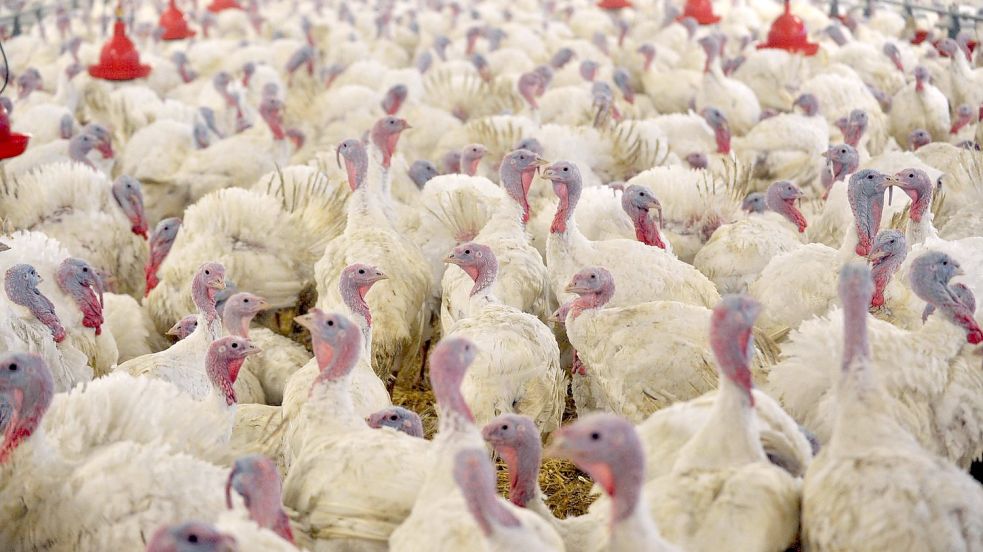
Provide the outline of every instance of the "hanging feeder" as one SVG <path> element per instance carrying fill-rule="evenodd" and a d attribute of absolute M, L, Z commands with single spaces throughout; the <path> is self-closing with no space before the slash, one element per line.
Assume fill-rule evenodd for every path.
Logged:
<path fill-rule="evenodd" d="M 126 35 L 125 25 L 122 19 L 122 9 L 118 6 L 116 12 L 116 18 L 113 35 L 102 48 L 98 64 L 92 65 L 88 68 L 89 74 L 94 77 L 107 80 L 120 81 L 132 80 L 145 77 L 151 72 L 151 67 L 140 63 L 139 53 L 130 39 Z"/>
<path fill-rule="evenodd" d="M 688 17 L 692 18 L 697 21 L 700 25 L 711 25 L 720 21 L 720 17 L 713 12 L 713 6 L 711 0 L 687 0 L 682 13 L 677 19 L 677 21 Z"/>
<path fill-rule="evenodd" d="M 817 53 L 819 45 L 808 41 L 808 34 L 802 19 L 792 14 L 790 10 L 790 0 L 785 0 L 785 11 L 773 23 L 768 34 L 767 41 L 758 45 L 757 49 L 782 49 L 794 53 L 800 53 L 809 56 Z"/>
<path fill-rule="evenodd" d="M 190 29 L 184 15 L 176 5 L 176 0 L 170 0 L 167 8 L 163 11 L 159 20 L 159 26 L 163 31 L 161 38 L 164 40 L 179 40 L 192 37 L 197 33 Z"/>
<path fill-rule="evenodd" d="M 5 107 L 0 103 L 0 160 L 20 156 L 26 149 L 31 136 L 12 132 L 10 122 L 9 116 Z"/>
<path fill-rule="evenodd" d="M 243 10 L 242 6 L 235 0 L 213 0 L 211 4 L 207 8 L 207 10 L 213 13 L 217 13 L 225 10 L 232 9 L 236 9 Z"/>

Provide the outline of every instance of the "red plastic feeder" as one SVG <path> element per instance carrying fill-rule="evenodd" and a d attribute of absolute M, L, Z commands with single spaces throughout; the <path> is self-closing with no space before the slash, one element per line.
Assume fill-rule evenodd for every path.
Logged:
<path fill-rule="evenodd" d="M 229 9 L 238 9 L 243 10 L 242 6 L 238 4 L 237 0 L 213 0 L 211 4 L 206 9 L 211 12 L 216 13 Z"/>
<path fill-rule="evenodd" d="M 625 8 L 629 8 L 633 7 L 632 3 L 628 0 L 601 0 L 597 5 L 599 8 L 607 10 L 616 10 Z"/>
<path fill-rule="evenodd" d="M 720 18 L 713 12 L 713 8 L 711 0 L 687 0 L 682 14 L 677 19 L 677 21 L 687 17 L 693 18 L 701 25 L 710 25 L 719 22 Z"/>
<path fill-rule="evenodd" d="M 929 34 L 928 30 L 923 29 L 919 29 L 915 31 L 915 36 L 910 40 L 911 44 L 917 45 L 923 43 L 927 39 Z"/>
<path fill-rule="evenodd" d="M 11 132 L 11 127 L 9 117 L 5 107 L 0 103 L 0 160 L 16 157 L 20 155 L 26 150 L 30 137 L 29 135 Z"/>
<path fill-rule="evenodd" d="M 159 26 L 163 29 L 163 33 L 161 37 L 164 40 L 179 40 L 192 37 L 197 33 L 190 29 L 183 13 L 176 7 L 176 0 L 170 0 L 168 7 L 163 12 L 159 20 Z"/>
<path fill-rule="evenodd" d="M 121 13 L 117 10 L 117 17 L 114 27 L 114 34 L 101 50 L 99 63 L 88 68 L 89 74 L 94 77 L 107 80 L 123 81 L 146 77 L 151 71 L 151 67 L 140 63 L 139 54 L 132 42 L 126 35 L 125 25 L 122 20 Z"/>
<path fill-rule="evenodd" d="M 802 20 L 790 12 L 790 0 L 785 0 L 785 12 L 773 22 L 766 42 L 758 45 L 758 49 L 768 48 L 781 49 L 791 52 L 803 53 L 808 56 L 814 55 L 818 50 L 819 44 L 809 42 L 806 28 Z"/>

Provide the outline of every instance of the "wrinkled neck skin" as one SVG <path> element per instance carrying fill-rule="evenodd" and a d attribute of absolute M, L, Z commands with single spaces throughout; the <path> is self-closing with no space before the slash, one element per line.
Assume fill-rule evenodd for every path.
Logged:
<path fill-rule="evenodd" d="M 66 332 L 59 319 L 50 300 L 35 289 L 35 294 L 29 297 L 28 301 L 24 306 L 43 324 L 51 330 L 52 336 L 56 343 L 62 342 L 66 336 Z"/>
<path fill-rule="evenodd" d="M 218 338 L 221 332 L 215 297 L 217 290 L 213 288 L 208 287 L 205 283 L 203 274 L 199 273 L 195 278 L 192 285 L 192 299 L 200 315 L 203 319 L 204 323 L 198 325 L 207 327 L 212 336 L 213 340 Z"/>
<path fill-rule="evenodd" d="M 610 301 L 614 294 L 613 289 L 608 288 L 604 288 L 597 293 L 581 295 L 574 299 L 570 308 L 568 316 L 575 320 L 585 311 L 593 309 L 597 309 L 601 308 Z"/>
<path fill-rule="evenodd" d="M 934 306 L 938 316 L 942 317 L 948 325 L 953 325 L 962 329 L 964 334 L 962 338 L 972 344 L 979 343 L 983 338 L 983 332 L 975 319 L 974 314 L 968 307 L 955 299 L 946 285 L 938 284 L 929 291 L 930 300 L 929 305 Z M 923 327 L 923 331 L 928 329 L 931 319 Z M 943 333 L 948 328 L 939 328 Z"/>
<path fill-rule="evenodd" d="M 474 417 L 460 390 L 460 378 L 432 378 L 432 385 L 436 401 L 439 408 L 439 436 L 447 437 L 459 431 L 474 431 Z"/>
<path fill-rule="evenodd" d="M 7 405 L 14 407 L 2 433 L 3 439 L 0 449 L 0 473 L 4 472 L 4 465 L 15 451 L 33 435 L 40 432 L 41 421 L 52 401 L 54 394 L 54 387 L 50 379 L 45 381 L 36 380 L 32 382 L 32 388 L 14 395 L 14 400 L 21 404 Z M 37 435 L 34 441 L 43 441 L 43 435 Z"/>
<path fill-rule="evenodd" d="M 88 286 L 82 285 L 77 279 L 69 277 L 64 279 L 59 273 L 58 281 L 59 285 L 64 292 L 71 296 L 83 315 L 82 323 L 84 327 L 93 328 L 96 335 L 101 335 L 101 326 L 104 321 L 103 316 L 103 309 L 98 297 L 94 291 Z"/>
<path fill-rule="evenodd" d="M 377 228 L 383 223 L 391 230 L 394 226 L 394 220 L 391 207 L 391 199 L 388 192 L 390 171 L 381 166 L 381 153 L 376 147 L 369 147 L 369 162 L 364 180 L 352 194 L 349 200 L 348 209 L 348 221 L 346 225 L 346 232 L 355 231 L 361 228 Z"/>
<path fill-rule="evenodd" d="M 666 249 L 666 245 L 663 241 L 657 225 L 651 217 L 649 212 L 639 209 L 636 212 L 631 214 L 637 240 L 647 245 L 653 246 L 662 249 Z"/>
<path fill-rule="evenodd" d="M 874 239 L 879 229 L 883 206 L 883 194 L 871 197 L 853 190 L 848 189 L 849 199 L 854 216 L 854 225 L 857 240 L 855 250 L 857 255 L 865 257 L 870 253 Z"/>
<path fill-rule="evenodd" d="M 538 483 L 538 474 L 541 455 L 532 450 L 524 450 L 520 453 L 513 447 L 504 447 L 499 452 L 508 467 L 509 477 L 509 499 L 515 505 L 524 508 L 531 507 L 533 503 L 541 499 L 541 494 Z"/>
<path fill-rule="evenodd" d="M 554 187 L 559 199 L 557 210 L 550 228 L 551 234 L 568 234 L 573 232 L 577 232 L 576 225 L 573 215 L 581 194 L 581 188 L 578 184 L 572 183 L 568 184 L 558 183 L 554 183 Z"/>
<path fill-rule="evenodd" d="M 807 226 L 807 222 L 804 216 L 796 206 L 794 199 L 785 199 L 777 196 L 777 193 L 770 192 L 767 203 L 772 210 L 782 215 L 787 220 L 796 226 L 799 232 L 803 233 Z"/>
<path fill-rule="evenodd" d="M 484 496 L 471 492 L 467 492 L 463 495 L 468 508 L 485 537 L 490 537 L 501 527 L 516 527 L 520 525 L 519 520 L 502 504 L 497 499 L 497 495 Z"/>
<path fill-rule="evenodd" d="M 923 244 L 928 239 L 938 237 L 938 233 L 934 226 L 934 215 L 931 210 L 931 194 L 926 196 L 917 198 L 912 204 L 909 212 L 910 220 L 906 230 L 906 236 L 907 242 L 912 247 L 917 244 Z"/>
<path fill-rule="evenodd" d="M 234 409 L 237 403 L 237 399 L 235 391 L 233 387 L 239 371 L 245 359 L 238 359 L 230 361 L 225 361 L 215 358 L 210 355 L 206 359 L 206 372 L 212 385 L 214 393 L 220 406 L 229 409 Z"/>
<path fill-rule="evenodd" d="M 356 415 L 350 391 L 351 381 L 351 372 L 359 357 L 359 348 L 345 348 L 336 351 L 329 345 L 316 341 L 313 345 L 314 352 L 320 372 L 312 384 L 309 399 L 303 408 L 313 413 L 318 422 L 355 429 L 368 427 L 363 418 Z"/>
<path fill-rule="evenodd" d="M 874 308 L 882 306 L 885 303 L 884 292 L 891 279 L 901 265 L 905 258 L 905 255 L 891 255 L 890 257 L 876 262 L 871 263 L 871 273 L 875 288 L 870 307 Z"/>
<path fill-rule="evenodd" d="M 368 286 L 359 287 L 351 280 L 344 277 L 339 286 L 341 296 L 343 301 L 351 313 L 353 319 L 359 327 L 363 336 L 363 347 L 366 353 L 370 350 L 371 344 L 371 331 L 372 319 L 370 309 L 365 299 L 365 295 L 369 290 Z"/>
<path fill-rule="evenodd" d="M 705 424 L 684 446 L 673 468 L 673 473 L 684 473 L 690 471 L 710 471 L 739 466 L 754 462 L 768 460 L 761 444 L 753 407 L 747 392 L 722 374 L 719 378 L 719 389 L 709 416 Z"/>
<path fill-rule="evenodd" d="M 530 215 L 530 207 L 528 201 L 528 194 L 534 175 L 534 171 L 519 171 L 507 164 L 503 162 L 500 172 L 500 178 L 506 193 L 513 201 L 500 205 L 498 211 L 506 210 L 505 215 L 512 216 L 512 210 L 507 210 L 510 203 L 518 205 L 520 221 L 523 226 L 527 223 Z M 521 188 L 524 192 L 519 196 L 518 191 Z"/>

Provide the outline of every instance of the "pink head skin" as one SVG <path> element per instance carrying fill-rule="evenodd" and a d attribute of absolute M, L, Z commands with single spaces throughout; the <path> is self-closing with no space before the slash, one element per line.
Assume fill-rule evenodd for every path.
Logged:
<path fill-rule="evenodd" d="M 726 154 L 730 153 L 731 134 L 727 120 L 723 113 L 715 108 L 708 107 L 701 110 L 701 115 L 709 126 L 713 130 L 717 147 L 717 153 Z"/>
<path fill-rule="evenodd" d="M 262 297 L 246 292 L 239 292 L 229 298 L 225 303 L 223 311 L 223 325 L 229 334 L 241 337 L 248 338 L 250 321 L 260 312 L 269 308 L 269 303 Z"/>
<path fill-rule="evenodd" d="M 306 314 L 295 318 L 296 322 L 311 332 L 313 349 L 320 372 L 312 386 L 312 390 L 322 384 L 338 382 L 348 377 L 358 360 L 362 349 L 362 335 L 357 326 L 346 317 L 338 313 L 331 313 L 315 308 Z"/>
<path fill-rule="evenodd" d="M 925 85 L 931 83 L 931 78 L 930 74 L 927 69 L 923 66 L 917 66 L 914 70 L 914 75 L 916 83 L 916 91 L 921 93 L 924 89 Z"/>
<path fill-rule="evenodd" d="M 313 76 L 314 64 L 316 57 L 316 50 L 309 45 L 305 44 L 293 53 L 287 62 L 285 68 L 291 79 L 296 71 L 301 67 L 305 67 L 309 76 Z"/>
<path fill-rule="evenodd" d="M 271 132 L 276 140 L 283 140 L 286 136 L 283 126 L 283 122 L 282 113 L 284 106 L 283 102 L 274 96 L 269 96 L 263 98 L 259 107 L 259 112 L 261 116 L 267 124 Z"/>
<path fill-rule="evenodd" d="M 337 146 L 336 153 L 336 158 L 340 166 L 340 160 L 343 156 L 349 185 L 353 192 L 360 188 L 365 181 L 368 165 L 368 156 L 364 144 L 358 139 L 351 138 L 343 141 Z"/>
<path fill-rule="evenodd" d="M 235 336 L 226 336 L 211 343 L 206 355 L 206 371 L 213 386 L 225 399 L 227 405 L 231 406 L 236 403 L 236 396 L 233 386 L 237 378 L 240 368 L 248 356 L 259 353 L 261 349 L 255 346 L 246 338 Z"/>
<path fill-rule="evenodd" d="M 538 109 L 537 97 L 542 95 L 545 90 L 545 83 L 541 75 L 535 72 L 529 72 L 521 75 L 518 80 L 517 85 L 518 92 L 526 101 L 532 109 Z"/>
<path fill-rule="evenodd" d="M 433 63 L 433 55 L 428 51 L 423 51 L 417 58 L 415 65 L 417 69 L 421 74 L 425 74 L 429 70 Z"/>
<path fill-rule="evenodd" d="M 502 504 L 497 494 L 495 471 L 485 451 L 477 449 L 465 449 L 457 453 L 454 464 L 453 477 L 463 495 L 469 511 L 485 536 L 492 536 L 499 527 L 516 527 L 520 525 L 520 520 Z"/>
<path fill-rule="evenodd" d="M 953 122 L 950 130 L 950 134 L 957 134 L 961 129 L 970 124 L 976 122 L 978 119 L 976 111 L 970 104 L 963 104 L 956 110 L 956 120 Z"/>
<path fill-rule="evenodd" d="M 592 82 L 595 80 L 599 65 L 595 62 L 591 60 L 583 60 L 579 67 L 579 72 L 582 78 L 588 82 Z"/>
<path fill-rule="evenodd" d="M 542 79 L 542 86 L 538 92 L 538 96 L 542 96 L 546 89 L 552 81 L 554 77 L 553 69 L 547 65 L 539 65 L 532 71 L 535 73 Z"/>
<path fill-rule="evenodd" d="M 406 86 L 402 84 L 398 84 L 391 87 L 386 93 L 382 101 L 382 107 L 386 114 L 391 116 L 396 114 L 400 109 L 408 94 L 408 90 Z"/>
<path fill-rule="evenodd" d="M 623 68 L 618 67 L 612 74 L 612 79 L 622 94 L 625 100 L 630 104 L 634 104 L 634 91 L 632 88 L 630 74 Z"/>
<path fill-rule="evenodd" d="M 285 131 L 285 135 L 287 139 L 291 141 L 294 146 L 294 151 L 297 151 L 303 148 L 303 147 L 306 142 L 306 135 L 300 129 L 294 128 L 290 128 Z"/>
<path fill-rule="evenodd" d="M 101 326 L 103 322 L 103 295 L 104 289 L 102 281 L 97 270 L 83 260 L 75 258 L 67 258 L 60 265 L 55 277 L 60 288 L 73 299 L 83 314 L 82 323 L 84 327 L 94 328 L 96 336 L 101 334 Z"/>
<path fill-rule="evenodd" d="M 148 223 L 144 210 L 144 205 L 141 186 L 139 182 L 126 175 L 121 175 L 113 184 L 111 193 L 131 224 L 131 231 L 147 240 Z"/>
<path fill-rule="evenodd" d="M 40 73 L 36 68 L 30 67 L 17 77 L 16 81 L 19 91 L 18 100 L 23 100 L 36 90 L 41 90 L 43 87 L 43 81 Z"/>
<path fill-rule="evenodd" d="M 0 353 L 0 402 L 11 409 L 5 425 L 1 427 L 3 440 L 0 446 L 0 465 L 4 464 L 19 444 L 31 436 L 38 427 L 53 398 L 54 392 L 54 384 L 52 376 L 44 360 L 38 355 L 31 353 Z"/>
<path fill-rule="evenodd" d="M 957 283 L 949 286 L 949 288 L 957 302 L 966 308 L 968 312 L 975 313 L 976 307 L 976 302 L 975 297 L 970 289 L 964 283 Z M 935 310 L 935 306 L 930 303 L 926 305 L 923 312 L 922 319 L 923 323 L 927 321 L 928 317 L 932 315 Z"/>
<path fill-rule="evenodd" d="M 402 132 L 407 129 L 411 128 L 405 119 L 389 116 L 391 117 L 385 117 L 376 122 L 372 129 L 370 134 L 373 144 L 381 151 L 383 156 L 382 163 L 383 167 L 388 169 L 390 167 L 391 159 L 394 154 L 398 141 Z"/>
<path fill-rule="evenodd" d="M 849 372 L 861 367 L 856 365 L 869 358 L 870 354 L 867 326 L 868 307 L 873 295 L 874 287 L 869 270 L 865 265 L 858 263 L 846 264 L 841 270 L 838 287 L 839 296 L 843 306 L 844 326 L 844 346 L 842 362 L 842 372 Z"/>
<path fill-rule="evenodd" d="M 704 69 L 705 73 L 710 71 L 714 61 L 719 57 L 720 53 L 721 45 L 718 39 L 709 35 L 702 38 L 698 41 L 706 56 L 706 61 Z"/>
<path fill-rule="evenodd" d="M 473 54 L 478 38 L 480 38 L 482 34 L 482 29 L 478 26 L 469 28 L 466 32 L 466 46 L 465 55 L 469 56 Z"/>
<path fill-rule="evenodd" d="M 686 155 L 685 160 L 691 169 L 706 169 L 709 164 L 709 160 L 706 154 L 702 152 L 694 152 Z"/>
<path fill-rule="evenodd" d="M 255 73 L 256 68 L 256 64 L 253 62 L 246 62 L 242 68 L 243 75 L 241 80 L 242 86 L 248 88 L 252 78 Z"/>
<path fill-rule="evenodd" d="M 816 116 L 819 112 L 819 101 L 813 94 L 801 94 L 792 105 L 799 107 L 806 116 Z"/>
<path fill-rule="evenodd" d="M 919 222 L 930 207 L 934 185 L 928 175 L 923 171 L 919 169 L 909 168 L 899 172 L 894 175 L 898 178 L 897 186 L 903 190 L 911 199 L 911 205 L 909 209 L 909 213 L 910 219 L 914 222 Z"/>
<path fill-rule="evenodd" d="M 575 52 L 572 49 L 564 47 L 557 51 L 552 57 L 550 61 L 550 65 L 557 70 L 562 68 L 576 56 Z"/>
<path fill-rule="evenodd" d="M 644 62 L 643 69 L 645 72 L 649 71 L 655 58 L 656 52 L 655 46 L 650 43 L 644 43 L 635 51 L 643 56 Z"/>
<path fill-rule="evenodd" d="M 7 295 L 11 302 L 26 308 L 43 324 L 49 328 L 55 341 L 59 343 L 65 339 L 66 333 L 51 301 L 39 291 L 37 287 L 43 280 L 34 267 L 26 264 L 18 264 L 8 269 L 5 274 L 4 287 Z"/>
<path fill-rule="evenodd" d="M 937 49 L 947 57 L 954 58 L 960 50 L 959 44 L 953 38 L 944 38 L 937 44 Z"/>
<path fill-rule="evenodd" d="M 746 392 L 749 407 L 755 405 L 752 392 L 753 386 L 750 369 L 750 365 L 754 349 L 752 332 L 754 323 L 761 310 L 761 305 L 747 295 L 726 295 L 712 311 L 710 329 L 710 343 L 721 375 L 733 384 Z"/>
<path fill-rule="evenodd" d="M 422 190 L 428 181 L 439 174 L 435 166 L 430 162 L 426 160 L 418 160 L 413 162 L 408 171 L 409 176 L 419 190 Z"/>
<path fill-rule="evenodd" d="M 883 53 L 891 60 L 894 65 L 900 72 L 904 73 L 904 68 L 901 57 L 900 52 L 895 44 L 891 42 L 885 42 L 882 49 Z"/>
<path fill-rule="evenodd" d="M 67 140 L 73 136 L 75 132 L 75 121 L 72 115 L 66 113 L 61 119 L 59 125 L 59 132 L 60 138 Z"/>
<path fill-rule="evenodd" d="M 824 31 L 838 46 L 844 46 L 849 42 L 841 27 L 836 24 L 834 24 L 827 27 Z"/>
<path fill-rule="evenodd" d="M 225 491 L 227 508 L 232 508 L 232 490 L 236 491 L 243 499 L 251 519 L 259 526 L 272 531 L 288 542 L 295 543 L 288 517 L 282 506 L 281 499 L 281 480 L 275 462 L 259 453 L 238 458 L 234 463 L 228 478 Z"/>
<path fill-rule="evenodd" d="M 367 417 L 366 421 L 369 426 L 375 429 L 379 429 L 383 427 L 389 427 L 397 431 L 405 433 L 413 437 L 423 438 L 424 434 L 421 417 L 414 412 L 402 407 L 394 406 L 374 413 Z"/>
<path fill-rule="evenodd" d="M 460 165 L 463 172 L 470 176 L 475 176 L 479 165 L 487 150 L 482 144 L 470 144 L 463 148 L 460 155 Z"/>
<path fill-rule="evenodd" d="M 212 85 L 213 87 L 225 101 L 227 106 L 234 107 L 238 104 L 238 99 L 229 90 L 229 86 L 232 80 L 231 76 L 226 71 L 217 72 L 212 79 Z"/>
<path fill-rule="evenodd" d="M 628 519 L 640 505 L 641 490 L 644 482 L 644 455 L 641 443 L 632 424 L 619 416 L 606 413 L 595 413 L 581 418 L 574 423 L 557 430 L 550 448 L 543 454 L 549 457 L 555 457 L 570 460 L 588 474 L 612 499 L 612 524 Z"/>
<path fill-rule="evenodd" d="M 80 132 L 69 139 L 69 143 L 68 150 L 70 159 L 90 167 L 94 168 L 94 164 L 87 157 L 90 151 L 99 145 L 98 139 L 90 134 L 84 132 Z"/>
<path fill-rule="evenodd" d="M 162 526 L 153 535 L 147 546 L 146 552 L 236 552 L 238 548 L 235 538 L 229 535 L 225 535 L 213 526 L 205 523 L 192 521 L 179 524 Z"/>
<path fill-rule="evenodd" d="M 515 414 L 508 413 L 496 417 L 482 429 L 482 437 L 506 463 L 509 474 L 510 489 L 509 500 L 517 506 L 526 508 L 530 501 L 538 497 L 538 474 L 542 452 L 540 433 L 531 419 Z"/>
<path fill-rule="evenodd" d="M 568 224 L 571 220 L 582 191 L 582 180 L 578 169 L 573 163 L 562 161 L 548 166 L 544 171 L 544 176 L 552 182 L 553 189 L 560 201 L 550 229 L 550 233 L 566 233 Z"/>
<path fill-rule="evenodd" d="M 763 213 L 767 207 L 767 203 L 765 194 L 761 192 L 755 192 L 750 194 L 743 200 L 741 209 L 749 213 Z"/>
<path fill-rule="evenodd" d="M 146 296 L 160 283 L 156 274 L 172 247 L 182 223 L 181 219 L 173 217 L 162 220 L 158 223 L 150 237 L 149 243 L 150 251 L 147 263 L 145 267 Z"/>
<path fill-rule="evenodd" d="M 178 72 L 184 83 L 188 83 L 196 79 L 198 75 L 189 65 L 189 60 L 184 52 L 176 51 L 171 56 L 171 60 L 175 65 Z M 248 87 L 248 82 L 244 77 L 244 85 Z"/>
<path fill-rule="evenodd" d="M 364 317 L 366 327 L 371 327 L 372 319 L 369 307 L 364 297 L 375 283 L 389 278 L 382 271 L 373 266 L 361 263 L 355 263 L 347 267 L 342 271 L 339 282 L 339 291 L 344 302 L 354 315 Z"/>
<path fill-rule="evenodd" d="M 523 225 L 528 222 L 530 214 L 528 199 L 528 194 L 535 172 L 545 163 L 539 155 L 523 148 L 511 152 L 504 157 L 500 167 L 500 181 L 507 194 L 521 206 L 523 210 L 522 221 Z"/>
<path fill-rule="evenodd" d="M 898 184 L 897 177 L 885 175 L 873 169 L 864 169 L 851 176 L 848 188 L 848 197 L 855 220 L 855 224 L 858 237 L 858 243 L 855 249 L 857 255 L 865 257 L 870 253 L 873 240 L 879 229 L 883 207 L 884 193 L 890 186 Z"/>
<path fill-rule="evenodd" d="M 225 268 L 219 263 L 209 262 L 202 265 L 198 270 L 192 282 L 192 299 L 199 312 L 205 316 L 207 322 L 218 320 L 218 313 L 216 309 L 216 294 L 225 288 Z"/>
<path fill-rule="evenodd" d="M 569 315 L 575 319 L 585 310 L 599 308 L 608 303 L 615 293 L 615 286 L 613 277 L 609 271 L 600 267 L 589 267 L 583 269 L 574 275 L 566 287 L 564 292 L 578 294 L 569 309 Z"/>
<path fill-rule="evenodd" d="M 795 202 L 804 196 L 803 192 L 789 181 L 780 181 L 771 185 L 766 192 L 766 202 L 769 209 L 782 215 L 791 222 L 796 225 L 800 233 L 804 232 L 807 226 L 807 222 L 804 216 L 799 209 L 795 206 Z"/>
<path fill-rule="evenodd" d="M 197 315 L 187 315 L 176 323 L 167 331 L 167 335 L 174 336 L 179 341 L 191 335 L 197 328 L 198 321 L 197 319 Z"/>
<path fill-rule="evenodd" d="M 867 87 L 868 91 L 874 96 L 884 113 L 890 113 L 893 103 L 893 97 L 877 87 L 868 84 Z"/>
<path fill-rule="evenodd" d="M 496 257 L 488 246 L 472 242 L 468 242 L 457 246 L 445 259 L 446 263 L 457 265 L 469 275 L 474 282 L 470 295 L 472 296 L 492 286 L 497 275 L 498 265 Z"/>
<path fill-rule="evenodd" d="M 461 151 L 450 150 L 441 159 L 444 174 L 461 174 Z"/>
<path fill-rule="evenodd" d="M 932 142 L 931 136 L 927 130 L 923 129 L 914 129 L 908 136 L 908 147 L 910 151 L 917 151 L 919 148 Z"/>
<path fill-rule="evenodd" d="M 827 159 L 827 170 L 823 172 L 823 177 L 822 181 L 827 191 L 832 187 L 833 183 L 842 180 L 846 175 L 854 173 L 859 165 L 859 156 L 856 150 L 851 146 L 847 144 L 831 145 L 824 155 Z"/>
<path fill-rule="evenodd" d="M 983 342 L 983 332 L 974 318 L 974 313 L 954 295 L 949 285 L 951 278 L 964 273 L 957 261 L 940 251 L 930 251 L 918 257 L 912 262 L 909 275 L 911 288 L 918 297 L 935 307 L 946 319 L 966 330 L 967 342 L 974 345 Z"/>
<path fill-rule="evenodd" d="M 607 38 L 604 33 L 600 32 L 595 32 L 592 36 L 592 44 L 599 50 L 606 55 L 610 55 L 608 46 L 607 42 Z"/>
<path fill-rule="evenodd" d="M 874 241 L 873 247 L 868 259 L 875 287 L 874 293 L 870 305 L 871 309 L 884 305 L 884 290 L 892 277 L 906 257 L 907 251 L 906 239 L 899 230 L 889 229 L 880 232 Z"/>
<path fill-rule="evenodd" d="M 622 207 L 632 221 L 635 228 L 636 237 L 640 242 L 663 249 L 666 248 L 658 229 L 663 223 L 661 203 L 648 188 L 638 185 L 629 185 L 622 194 Z M 656 210 L 658 223 L 649 216 L 651 208 Z"/>
<path fill-rule="evenodd" d="M 430 362 L 430 380 L 437 404 L 439 408 L 443 426 L 446 421 L 473 423 L 474 417 L 460 390 L 461 385 L 468 368 L 473 362 L 477 354 L 477 347 L 470 341 L 465 338 L 455 337 L 449 337 L 441 340 L 435 347 L 431 353 Z"/>

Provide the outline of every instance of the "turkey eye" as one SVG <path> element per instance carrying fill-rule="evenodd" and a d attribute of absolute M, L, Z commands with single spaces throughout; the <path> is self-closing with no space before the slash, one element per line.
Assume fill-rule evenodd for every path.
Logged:
<path fill-rule="evenodd" d="M 942 264 L 943 266 L 947 266 L 948 264 L 948 262 L 947 261 L 943 261 Z"/>
<path fill-rule="evenodd" d="M 88 272 L 88 268 L 86 267 L 85 267 L 81 270 L 86 273 Z"/>
<path fill-rule="evenodd" d="M 205 274 L 208 275 L 210 275 L 210 271 L 209 270 L 205 270 Z"/>
<path fill-rule="evenodd" d="M 563 170 L 564 172 L 568 172 L 569 168 L 568 167 L 564 167 Z"/>
<path fill-rule="evenodd" d="M 17 364 L 15 363 L 8 365 L 8 370 L 12 372 L 14 372 L 18 371 L 19 368 Z"/>
<path fill-rule="evenodd" d="M 364 269 L 359 269 L 358 272 L 360 274 L 365 274 L 365 273 Z"/>
<path fill-rule="evenodd" d="M 597 432 L 592 432 L 590 436 L 591 440 L 597 441 L 600 440 L 601 437 L 599 433 Z"/>
<path fill-rule="evenodd" d="M 187 539 L 189 543 L 198 543 L 198 538 L 196 534 L 190 534 Z"/>
<path fill-rule="evenodd" d="M 870 179 L 874 179 L 874 176 L 872 175 L 868 175 L 868 177 L 866 178 Z"/>
<path fill-rule="evenodd" d="M 502 425 L 501 428 L 504 432 L 505 431 L 509 429 L 509 426 L 506 424 L 507 425 Z"/>
<path fill-rule="evenodd" d="M 593 279 L 597 278 L 596 277 L 596 275 L 595 274 L 591 274 L 590 278 Z"/>
<path fill-rule="evenodd" d="M 334 326 L 334 321 L 330 320 L 327 323 L 328 326 Z"/>
<path fill-rule="evenodd" d="M 234 349 L 238 348 L 238 344 L 237 343 L 233 343 L 232 342 L 231 347 Z"/>
<path fill-rule="evenodd" d="M 249 299 L 247 297 L 245 300 L 244 298 L 244 303 L 249 303 Z"/>
<path fill-rule="evenodd" d="M 390 420 L 392 421 L 396 421 L 398 420 L 398 416 L 394 414 L 390 416 Z"/>
<path fill-rule="evenodd" d="M 465 252 L 465 254 L 469 254 L 472 252 L 468 249 L 466 249 Z"/>

